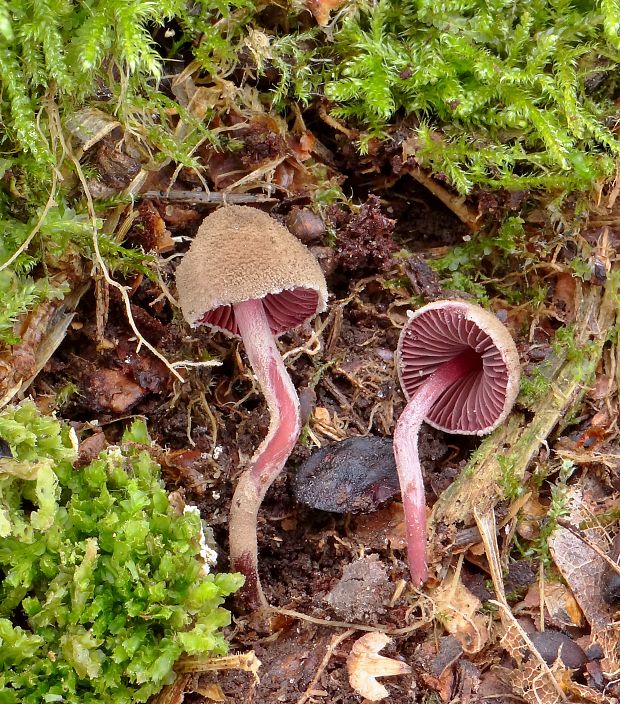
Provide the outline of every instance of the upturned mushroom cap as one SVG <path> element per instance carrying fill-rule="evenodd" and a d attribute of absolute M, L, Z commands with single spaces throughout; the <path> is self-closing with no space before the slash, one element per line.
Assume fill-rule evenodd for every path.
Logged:
<path fill-rule="evenodd" d="M 193 327 L 206 324 L 235 336 L 239 335 L 233 306 L 244 301 L 262 299 L 272 333 L 277 335 L 300 324 L 325 309 L 327 297 L 326 282 L 320 266 L 309 250 L 284 227 L 266 213 L 251 207 L 231 205 L 216 210 L 203 221 L 190 248 L 177 268 L 176 277 L 178 296 L 184 317 Z"/>
<path fill-rule="evenodd" d="M 430 425 L 444 431 L 472 435 L 483 435 L 495 429 L 508 415 L 517 396 L 519 387 L 520 367 L 517 349 L 509 332 L 495 316 L 477 305 L 460 301 L 440 300 L 424 306 L 413 313 L 402 331 L 397 350 L 398 370 L 401 386 L 409 400 L 420 386 L 444 363 L 469 350 L 479 357 L 479 363 L 473 371 L 447 389 L 438 399 L 426 419 Z"/>

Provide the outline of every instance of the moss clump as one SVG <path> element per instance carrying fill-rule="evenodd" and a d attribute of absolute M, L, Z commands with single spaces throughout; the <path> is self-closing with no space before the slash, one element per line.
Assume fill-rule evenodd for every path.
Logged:
<path fill-rule="evenodd" d="M 502 489 L 504 497 L 510 501 L 513 501 L 522 495 L 525 489 L 522 482 L 522 478 L 516 467 L 517 457 L 499 455 L 497 459 L 501 474 Z"/>
<path fill-rule="evenodd" d="M 559 520 L 570 513 L 569 505 L 570 489 L 568 482 L 575 469 L 574 465 L 571 460 L 562 460 L 558 470 L 557 480 L 550 487 L 551 500 L 547 510 L 545 520 L 541 525 L 539 535 L 525 552 L 525 556 L 541 559 L 547 567 L 551 565 L 551 559 L 548 542 L 558 525 Z"/>
<path fill-rule="evenodd" d="M 0 113 L 0 269 L 36 229 L 36 234 L 26 251 L 8 266 L 12 274 L 0 282 L 6 312 L 0 318 L 0 346 L 16 343 L 12 322 L 39 302 L 62 294 L 61 288 L 48 285 L 47 277 L 57 269 L 71 269 L 57 259 L 62 254 L 92 258 L 92 225 L 76 205 L 75 168 L 66 150 L 71 146 L 70 128 L 79 122 L 78 112 L 84 105 L 113 114 L 127 130 L 134 146 L 152 166 L 167 158 L 188 166 L 197 166 L 192 150 L 203 140 L 216 140 L 208 129 L 208 120 L 198 120 L 161 90 L 158 83 L 164 73 L 167 50 L 153 38 L 156 32 L 174 22 L 174 38 L 167 46 L 174 56 L 202 34 L 209 49 L 196 52 L 222 66 L 235 51 L 225 40 L 227 31 L 215 21 L 235 15 L 239 32 L 244 26 L 241 14 L 254 4 L 244 0 L 225 4 L 212 0 L 164 0 L 155 3 L 148 0 L 16 0 L 10 3 L 0 0 L 0 82 L 3 86 Z M 110 270 L 147 273 L 142 257 L 121 248 L 110 240 L 102 243 L 102 253 Z M 182 136 L 175 133 L 177 115 L 187 125 Z M 105 204 L 97 204 L 99 214 L 105 213 Z"/>
<path fill-rule="evenodd" d="M 59 701 L 68 704 L 132 704 L 145 701 L 171 679 L 173 664 L 181 653 L 223 654 L 228 646 L 219 629 L 230 622 L 230 614 L 221 607 L 224 597 L 236 590 L 243 580 L 238 574 L 202 575 L 199 554 L 200 519 L 194 512 L 176 516 L 161 483 L 158 466 L 136 442 L 149 438 L 140 424 L 126 434 L 124 445 L 112 448 L 86 467 L 74 469 L 75 453 L 66 428 L 53 418 L 42 416 L 31 402 L 0 413 L 0 436 L 10 447 L 12 456 L 0 458 L 0 702 L 4 704 L 36 704 Z"/>
<path fill-rule="evenodd" d="M 177 38 L 172 50 L 177 50 L 200 34 L 206 35 L 197 52 L 201 57 L 222 62 L 230 58 L 231 49 L 225 42 L 229 27 L 214 26 L 214 20 L 230 16 L 234 9 L 253 6 L 248 0 L 239 0 L 224 4 L 213 0 L 163 0 L 156 2 L 145 0 L 15 0 L 10 3 L 3 0 L 0 4 L 0 76 L 4 89 L 0 112 L 6 131 L 5 137 L 21 150 L 49 163 L 56 160 L 48 138 L 47 109 L 50 99 L 56 99 L 62 108 L 77 108 L 88 97 L 90 102 L 96 102 L 103 86 L 110 94 L 112 107 L 121 112 L 161 75 L 164 58 L 152 35 L 153 30 L 175 19 L 177 30 Z M 159 107 L 155 102 L 150 107 L 155 110 Z M 48 103 L 41 99 L 46 92 Z M 238 16 L 239 28 L 244 25 Z M 44 120 L 37 125 L 37 116 Z"/>
<path fill-rule="evenodd" d="M 514 188 L 544 187 L 589 188 L 593 179 L 609 173 L 615 156 L 620 155 L 620 143 L 608 126 L 618 111 L 612 101 L 620 55 L 620 5 L 616 0 L 577 4 L 564 0 L 452 0 L 440 4 L 427 0 L 406 3 L 401 0 L 381 0 L 356 13 L 348 14 L 334 40 L 338 58 L 325 90 L 339 104 L 336 115 L 355 118 L 369 127 L 370 135 L 381 133 L 398 112 L 418 118 L 416 156 L 436 172 L 443 172 L 461 193 L 470 191 L 474 185 Z"/>
<path fill-rule="evenodd" d="M 620 142 L 611 129 L 617 118 L 617 70 L 620 59 L 620 3 L 616 0 L 576 3 L 565 0 L 453 0 L 438 4 L 430 0 L 380 0 L 373 2 L 364 0 L 346 5 L 327 33 L 308 27 L 308 14 L 290 15 L 275 26 L 261 27 L 260 14 L 248 21 L 236 40 L 239 51 L 251 56 L 259 76 L 267 68 L 280 74 L 270 93 L 275 107 L 286 107 L 288 100 L 307 104 L 322 93 L 332 101 L 331 114 L 361 127 L 360 148 L 367 150 L 373 137 L 386 138 L 395 122 L 404 120 L 411 128 L 410 151 L 421 164 L 442 175 L 463 194 L 477 188 L 589 190 L 593 180 L 612 173 L 614 159 L 620 155 Z M 213 52 L 218 45 L 211 33 L 201 45 L 196 57 L 208 71 L 214 71 Z"/>
<path fill-rule="evenodd" d="M 525 257 L 530 256 L 523 246 L 526 235 L 522 219 L 518 217 L 508 217 L 489 235 L 468 238 L 464 244 L 451 247 L 444 256 L 429 260 L 429 264 L 440 276 L 443 289 L 465 292 L 471 295 L 482 305 L 488 305 L 489 299 L 488 282 L 493 278 L 493 287 L 506 299 L 513 298 L 519 294 L 512 285 L 503 284 L 498 278 L 504 276 L 512 270 L 526 266 Z"/>
<path fill-rule="evenodd" d="M 548 379 L 543 370 L 543 365 L 536 365 L 528 376 L 524 374 L 521 378 L 519 402 L 528 409 L 534 409 L 536 405 L 551 391 L 552 387 L 551 381 Z"/>

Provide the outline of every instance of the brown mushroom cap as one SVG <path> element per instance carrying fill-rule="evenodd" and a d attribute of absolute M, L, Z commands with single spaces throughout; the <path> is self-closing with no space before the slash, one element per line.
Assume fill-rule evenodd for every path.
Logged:
<path fill-rule="evenodd" d="M 427 305 L 414 312 L 402 331 L 397 349 L 398 369 L 401 386 L 409 400 L 420 386 L 444 363 L 469 350 L 479 357 L 479 363 L 470 373 L 447 389 L 437 400 L 426 419 L 429 424 L 441 430 L 462 434 L 481 435 L 491 432 L 507 417 L 518 394 L 520 371 L 518 352 L 510 333 L 493 314 L 476 305 L 460 301 L 440 300 Z"/>
<path fill-rule="evenodd" d="M 176 270 L 177 291 L 183 315 L 192 326 L 207 324 L 233 335 L 239 336 L 233 306 L 244 301 L 262 299 L 272 332 L 277 335 L 300 324 L 325 309 L 327 297 L 326 282 L 320 266 L 309 250 L 284 227 L 266 213 L 251 207 L 231 205 L 216 210 L 203 221 L 190 248 Z"/>

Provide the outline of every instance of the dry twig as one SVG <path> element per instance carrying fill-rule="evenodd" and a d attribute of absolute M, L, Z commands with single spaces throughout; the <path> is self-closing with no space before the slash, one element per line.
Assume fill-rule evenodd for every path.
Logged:
<path fill-rule="evenodd" d="M 434 618 L 434 610 L 432 601 L 423 595 L 420 595 L 420 599 L 427 598 L 431 607 L 426 615 L 414 624 L 401 628 L 396 629 L 390 626 L 380 624 L 372 625 L 360 624 L 330 620 L 313 617 L 307 614 L 288 609 L 269 607 L 268 611 L 286 616 L 292 618 L 331 628 L 338 628 L 351 629 L 356 631 L 377 632 L 392 636 L 406 635 L 419 629 L 432 622 Z"/>
<path fill-rule="evenodd" d="M 252 673 L 256 682 L 259 680 L 258 671 L 262 664 L 253 650 L 242 654 L 236 654 L 217 657 L 199 656 L 188 656 L 182 657 L 175 663 L 174 670 L 178 673 L 196 673 L 213 672 L 225 670 L 239 670 Z"/>
<path fill-rule="evenodd" d="M 148 191 L 141 194 L 141 198 L 146 199 L 156 199 L 187 203 L 204 204 L 248 204 L 274 202 L 278 199 L 263 194 L 243 193 L 231 193 L 179 190 L 173 191 Z"/>
<path fill-rule="evenodd" d="M 436 181 L 430 176 L 418 167 L 410 166 L 404 166 L 403 172 L 408 173 L 446 206 L 472 231 L 476 231 L 479 216 L 472 212 L 465 204 L 464 197 L 452 193 Z"/>
<path fill-rule="evenodd" d="M 323 658 L 317 669 L 315 675 L 303 694 L 298 700 L 296 704 L 305 704 L 314 694 L 316 685 L 330 660 L 336 647 L 342 642 L 352 635 L 355 631 L 351 629 L 340 634 L 334 635 L 327 647 Z"/>

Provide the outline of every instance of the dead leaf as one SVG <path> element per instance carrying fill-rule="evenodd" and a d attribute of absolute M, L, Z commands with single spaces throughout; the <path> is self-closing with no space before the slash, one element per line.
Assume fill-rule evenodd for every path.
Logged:
<path fill-rule="evenodd" d="M 437 618 L 447 630 L 451 634 L 460 642 L 464 651 L 471 654 L 479 652 L 488 641 L 488 616 L 477 612 L 481 605 L 480 601 L 473 593 L 469 591 L 461 581 L 459 576 L 452 571 L 444 581 L 433 593 L 432 598 L 434 602 Z"/>
<path fill-rule="evenodd" d="M 574 596 L 565 585 L 558 583 L 545 583 L 544 594 L 544 599 L 545 605 L 554 624 L 560 628 L 573 627 L 582 627 L 585 622 L 583 614 Z"/>
<path fill-rule="evenodd" d="M 601 593 L 601 585 L 606 566 L 606 561 L 576 535 L 566 528 L 558 526 L 549 539 L 549 546 L 553 559 L 580 606 L 593 631 L 606 628 L 613 619 L 610 607 L 603 601 Z M 584 520 L 590 517 L 592 511 L 584 503 L 583 491 L 576 485 L 572 490 L 568 502 L 570 513 L 568 520 L 572 525 L 578 525 Z M 583 531 L 586 538 L 596 544 L 606 552 L 609 546 L 595 528 Z"/>
<path fill-rule="evenodd" d="M 447 668 L 438 678 L 429 673 L 423 671 L 420 675 L 422 680 L 426 686 L 434 690 L 437 694 L 442 702 L 448 703 L 452 698 L 452 694 L 454 687 L 455 676 L 453 671 Z"/>
<path fill-rule="evenodd" d="M 206 685 L 197 687 L 193 690 L 197 693 L 200 694 L 210 700 L 218 702 L 223 702 L 228 701 L 222 689 L 219 684 L 215 683 L 209 683 Z"/>
<path fill-rule="evenodd" d="M 354 690 L 370 701 L 380 701 L 389 695 L 387 688 L 376 680 L 377 677 L 400 675 L 411 673 L 411 667 L 404 662 L 378 655 L 378 652 L 391 642 L 390 638 L 384 634 L 376 632 L 371 632 L 362 636 L 355 642 L 347 659 L 347 669 L 349 676 L 349 683 Z"/>
<path fill-rule="evenodd" d="M 615 390 L 615 379 L 609 374 L 601 374 L 595 381 L 594 385 L 589 391 L 588 396 L 594 400 L 602 400 L 612 395 Z M 604 411 L 596 414 L 592 417 L 591 424 L 597 427 L 605 426 L 609 425 L 609 419 Z"/>
<path fill-rule="evenodd" d="M 162 214 L 166 225 L 174 229 L 179 229 L 193 222 L 200 221 L 203 217 L 202 213 L 198 212 L 194 207 L 184 203 L 177 204 L 175 203 L 167 203 Z"/>
<path fill-rule="evenodd" d="M 613 677 L 620 669 L 620 653 L 618 647 L 620 640 L 620 625 L 614 619 L 613 609 L 602 598 L 603 579 L 608 563 L 592 546 L 594 546 L 606 554 L 609 549 L 609 542 L 602 529 L 594 527 L 582 531 L 583 539 L 564 526 L 558 526 L 549 539 L 549 546 L 552 557 L 590 625 L 592 641 L 599 644 L 604 654 L 601 664 L 603 671 Z M 589 494 L 580 486 L 573 486 L 568 499 L 570 511 L 566 524 L 577 526 L 595 514 L 595 506 L 589 504 L 587 498 Z"/>
<path fill-rule="evenodd" d="M 395 502 L 384 509 L 365 515 L 361 515 L 356 518 L 356 528 L 351 537 L 358 541 L 367 548 L 374 549 L 385 549 L 388 545 L 394 550 L 405 550 L 407 545 L 402 504 Z"/>
<path fill-rule="evenodd" d="M 571 671 L 565 668 L 559 659 L 550 667 L 544 661 L 538 652 L 531 643 L 525 640 L 523 631 L 519 627 L 516 621 L 506 618 L 502 618 L 502 626 L 504 633 L 501 639 L 501 645 L 518 664 L 516 668 L 504 671 L 506 680 L 510 683 L 515 694 L 521 696 L 527 701 L 534 701 L 540 704 L 558 704 L 566 700 L 564 693 L 568 684 L 571 680 Z"/>
<path fill-rule="evenodd" d="M 589 702 L 592 704 L 609 704 L 610 700 L 609 696 L 604 692 L 597 692 L 594 688 L 572 681 L 568 684 L 569 692 L 576 697 L 585 702 Z"/>
<path fill-rule="evenodd" d="M 204 495 L 205 492 L 206 480 L 204 475 L 201 471 L 202 459 L 202 453 L 196 450 L 184 449 L 180 450 L 172 450 L 157 458 L 162 465 L 166 479 L 172 482 L 182 481 L 200 495 Z"/>
<path fill-rule="evenodd" d="M 514 605 L 512 610 L 515 616 L 521 615 L 525 613 L 532 615 L 538 615 L 539 613 L 541 601 L 540 592 L 540 583 L 538 580 L 530 585 L 526 594 L 522 601 Z"/>
<path fill-rule="evenodd" d="M 296 158 L 300 161 L 304 161 L 310 158 L 316 146 L 317 141 L 315 136 L 309 131 L 305 130 L 298 139 L 292 138 L 287 140 L 290 148 Z"/>
<path fill-rule="evenodd" d="M 145 252 L 155 252 L 159 254 L 169 252 L 175 248 L 175 243 L 171 235 L 170 231 L 166 228 L 166 224 L 159 212 L 149 200 L 143 200 L 138 206 L 140 228 L 136 227 L 131 234 L 133 239 L 143 246 Z"/>
<path fill-rule="evenodd" d="M 330 13 L 346 4 L 347 0 L 307 0 L 306 5 L 307 7 L 314 16 L 317 22 L 321 26 L 327 26 L 330 19 Z"/>
<path fill-rule="evenodd" d="M 484 702 L 502 701 L 509 702 L 512 698 L 512 694 L 510 685 L 507 681 L 505 674 L 505 669 L 493 664 L 490 668 L 482 673 L 478 693 L 479 701 Z"/>
<path fill-rule="evenodd" d="M 125 412 L 146 394 L 145 390 L 120 371 L 111 369 L 99 369 L 90 377 L 89 392 L 95 405 L 102 409 L 107 409 L 118 414 Z"/>
<path fill-rule="evenodd" d="M 567 701 L 541 672 L 534 661 L 529 660 L 508 672 L 507 678 L 511 682 L 514 693 L 522 697 L 528 702 L 532 701 L 538 704 L 556 704 Z M 571 672 L 557 663 L 550 670 L 559 688 L 564 691 L 569 688 L 571 681 Z"/>
<path fill-rule="evenodd" d="M 577 297 L 577 280 L 571 273 L 561 273 L 556 277 L 555 288 L 553 295 L 553 299 L 556 309 L 556 316 L 566 324 L 574 323 Z"/>

